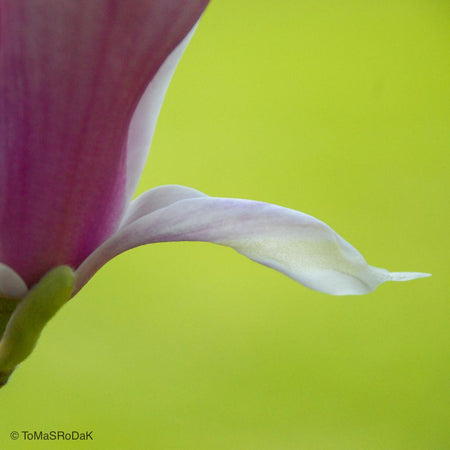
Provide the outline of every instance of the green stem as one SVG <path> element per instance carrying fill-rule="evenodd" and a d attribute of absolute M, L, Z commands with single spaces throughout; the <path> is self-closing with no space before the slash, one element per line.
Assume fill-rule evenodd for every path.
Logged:
<path fill-rule="evenodd" d="M 6 383 L 9 377 L 16 367 L 29 356 L 35 346 L 43 328 L 55 314 L 70 298 L 73 291 L 74 274 L 71 268 L 66 266 L 59 266 L 49 272 L 33 287 L 25 298 L 15 305 L 10 301 L 2 299 L 0 313 L 0 328 L 5 323 L 3 333 L 0 343 L 0 387 Z"/>

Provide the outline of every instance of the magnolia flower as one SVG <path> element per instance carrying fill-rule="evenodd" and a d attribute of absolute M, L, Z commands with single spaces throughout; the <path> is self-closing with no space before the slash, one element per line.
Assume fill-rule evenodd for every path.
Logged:
<path fill-rule="evenodd" d="M 247 200 L 210 197 L 192 188 L 174 185 L 157 187 L 131 201 L 146 160 L 159 111 L 168 85 L 177 64 L 208 1 L 200 0 L 0 0 L 0 297 L 20 299 L 51 269 L 63 265 L 74 269 L 74 296 L 102 265 L 121 252 L 148 243 L 172 241 L 206 241 L 231 247 L 253 260 L 282 272 L 309 288 L 331 294 L 365 294 L 388 280 L 402 281 L 425 276 L 420 273 L 394 273 L 368 265 L 360 253 L 326 224 L 306 214 L 271 204 Z"/>

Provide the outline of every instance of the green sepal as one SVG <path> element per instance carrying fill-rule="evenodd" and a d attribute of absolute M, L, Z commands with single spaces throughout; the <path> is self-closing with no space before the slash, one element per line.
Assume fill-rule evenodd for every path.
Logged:
<path fill-rule="evenodd" d="M 25 298 L 20 301 L 2 299 L 0 303 L 0 322 L 6 323 L 0 343 L 0 387 L 5 384 L 15 367 L 27 358 L 34 348 L 44 327 L 56 313 L 71 297 L 74 285 L 74 272 L 69 266 L 58 266 L 46 274 L 29 292 Z M 7 316 L 12 312 L 8 321 Z"/>

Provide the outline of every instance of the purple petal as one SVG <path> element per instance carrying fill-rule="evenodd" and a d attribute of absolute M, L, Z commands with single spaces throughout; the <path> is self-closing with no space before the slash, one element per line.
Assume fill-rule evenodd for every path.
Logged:
<path fill-rule="evenodd" d="M 30 286 L 53 266 L 67 264 L 76 267 L 102 242 L 116 230 L 127 201 L 126 187 L 135 184 L 127 180 L 127 174 L 136 172 L 127 156 L 129 146 L 139 140 L 139 119 L 135 117 L 133 130 L 129 130 L 130 122 L 142 95 L 167 57 L 188 34 L 206 6 L 208 0 L 129 0 L 121 2 L 114 0 L 36 0 L 30 1 L 0 0 L 0 259 L 20 274 Z M 159 109 L 160 102 L 158 97 L 154 110 Z"/>
<path fill-rule="evenodd" d="M 386 281 L 422 277 L 428 274 L 407 273 L 391 273 L 386 270 L 369 266 L 361 254 L 327 225 L 314 217 L 283 207 L 255 201 L 221 198 L 197 197 L 199 191 L 193 191 L 194 198 L 168 202 L 168 206 L 158 205 L 159 209 L 153 209 L 151 193 L 137 200 L 136 204 L 142 203 L 139 208 L 143 213 L 145 203 L 149 214 L 143 215 L 135 214 L 134 219 L 127 221 L 119 231 L 92 254 L 78 269 L 76 275 L 76 290 L 80 289 L 100 267 L 115 256 L 131 248 L 148 243 L 175 241 L 206 241 L 231 247 L 249 258 L 282 272 L 309 288 L 334 295 L 361 294 L 373 291 L 378 285 Z M 160 187 L 159 195 L 174 187 Z"/>
<path fill-rule="evenodd" d="M 22 278 L 11 268 L 4 264 L 0 263 L 0 298 L 15 298 L 19 299 L 24 297 L 27 294 L 28 290 L 26 285 Z"/>

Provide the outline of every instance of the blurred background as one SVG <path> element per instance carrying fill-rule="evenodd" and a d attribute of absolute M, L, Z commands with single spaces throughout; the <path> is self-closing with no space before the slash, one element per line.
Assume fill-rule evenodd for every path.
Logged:
<path fill-rule="evenodd" d="M 396 271 L 431 271 L 433 278 L 404 283 L 387 283 L 367 297 L 333 297 L 308 290 L 282 275 L 243 258 L 228 248 L 198 243 L 159 244 L 132 250 L 109 263 L 47 327 L 33 355 L 16 371 L 10 384 L 1 391 L 1 448 L 72 448 L 82 444 L 11 441 L 8 434 L 14 430 L 93 430 L 94 441 L 85 448 L 179 450 L 442 450 L 450 448 L 449 421 L 449 207 L 449 105 L 450 3 L 444 0 L 320 1 L 216 0 L 209 6 L 169 88 L 139 193 L 161 184 L 185 184 L 212 195 L 248 198 L 276 203 L 305 212 L 324 220 L 363 253 L 370 263 Z"/>

